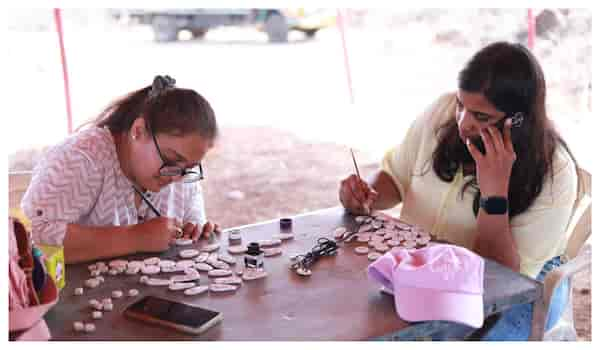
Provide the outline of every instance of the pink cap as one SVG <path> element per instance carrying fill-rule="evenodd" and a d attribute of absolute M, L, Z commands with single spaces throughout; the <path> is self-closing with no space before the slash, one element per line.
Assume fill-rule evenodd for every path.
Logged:
<path fill-rule="evenodd" d="M 445 244 L 436 244 L 425 248 L 416 249 L 395 248 L 368 266 L 368 274 L 370 278 L 383 285 L 383 287 L 393 292 L 397 312 L 400 318 L 411 322 L 431 320 L 441 320 L 458 322 L 479 329 L 483 324 L 484 311 L 483 306 L 483 292 L 484 260 L 478 255 L 463 247 Z"/>

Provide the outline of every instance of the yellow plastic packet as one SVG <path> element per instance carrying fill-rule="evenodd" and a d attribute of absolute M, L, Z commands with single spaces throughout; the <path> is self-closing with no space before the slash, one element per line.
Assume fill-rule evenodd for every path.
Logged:
<path fill-rule="evenodd" d="M 64 251 L 62 246 L 56 246 L 36 244 L 36 247 L 40 249 L 44 255 L 45 259 L 44 261 L 47 272 L 54 280 L 56 286 L 60 291 L 65 285 L 65 279 L 66 267 L 64 259 Z M 20 208 L 11 208 L 9 211 L 9 215 L 18 219 L 23 223 L 27 231 L 31 232 L 31 223 L 27 217 Z"/>
<path fill-rule="evenodd" d="M 45 259 L 45 265 L 47 274 L 53 278 L 56 285 L 60 291 L 65 285 L 66 267 L 65 269 L 64 253 L 63 246 L 38 245 L 36 246 L 43 252 Z"/>

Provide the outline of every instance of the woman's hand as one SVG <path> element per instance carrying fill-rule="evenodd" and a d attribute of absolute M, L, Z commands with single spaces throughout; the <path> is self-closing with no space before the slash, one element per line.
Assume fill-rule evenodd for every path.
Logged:
<path fill-rule="evenodd" d="M 486 154 L 484 156 L 467 138 L 467 148 L 474 159 L 476 163 L 476 167 L 477 181 L 479 185 L 482 197 L 497 196 L 507 197 L 512 169 L 512 167 L 516 159 L 511 138 L 511 121 L 509 117 L 504 124 L 503 136 L 496 127 L 491 126 L 481 131 L 481 137 L 485 147 Z"/>
<path fill-rule="evenodd" d="M 181 229 L 179 223 L 174 219 L 161 216 L 162 217 L 156 217 L 135 226 L 135 230 L 134 234 L 138 236 L 138 251 L 143 252 L 159 252 L 166 251 L 169 247 L 170 242 L 176 237 Z"/>
<path fill-rule="evenodd" d="M 340 185 L 339 194 L 339 198 L 342 205 L 350 212 L 354 214 L 367 215 L 369 214 L 371 207 L 378 195 L 379 194 L 364 181 L 357 176 L 353 174 L 342 181 Z"/>
<path fill-rule="evenodd" d="M 186 223 L 183 227 L 183 234 L 184 238 L 191 239 L 195 242 L 202 237 L 209 239 L 213 233 L 217 233 L 220 232 L 218 224 L 214 224 L 208 221 L 201 227 L 198 225 L 191 223 Z"/>

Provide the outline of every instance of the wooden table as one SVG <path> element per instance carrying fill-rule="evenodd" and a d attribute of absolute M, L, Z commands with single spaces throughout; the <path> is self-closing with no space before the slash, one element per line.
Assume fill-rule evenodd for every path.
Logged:
<path fill-rule="evenodd" d="M 296 340 L 398 340 L 425 339 L 440 331 L 474 330 L 452 322 L 437 321 L 408 324 L 397 316 L 392 296 L 381 293 L 378 286 L 367 278 L 366 268 L 369 263 L 365 255 L 356 255 L 352 248 L 358 243 L 345 243 L 338 251 L 337 257 L 323 257 L 312 268 L 312 277 L 301 277 L 289 269 L 289 256 L 295 253 L 305 253 L 315 245 L 318 237 L 330 236 L 333 229 L 343 224 L 352 229 L 356 224 L 350 215 L 345 215 L 343 209 L 336 207 L 298 216 L 293 218 L 294 239 L 283 244 L 284 254 L 277 257 L 265 258 L 265 267 L 270 275 L 264 279 L 245 282 L 235 294 L 216 294 L 208 292 L 198 296 L 185 296 L 182 291 L 170 291 L 165 287 L 151 287 L 138 283 L 139 275 L 105 276 L 106 281 L 94 289 L 85 289 L 84 296 L 73 296 L 74 288 L 83 286 L 83 281 L 89 277 L 88 263 L 67 266 L 67 284 L 61 294 L 60 301 L 45 317 L 54 339 L 61 340 Z M 222 312 L 225 321 L 200 336 L 192 336 L 125 318 L 122 313 L 126 306 L 145 295 L 149 294 L 171 298 Z M 504 310 L 516 304 L 536 302 L 542 296 L 542 284 L 516 273 L 492 261 L 486 260 L 484 305 L 486 317 Z M 120 289 L 126 293 L 131 287 L 141 291 L 137 298 L 124 297 L 114 301 L 114 311 L 104 313 L 103 319 L 94 321 L 97 329 L 94 333 L 77 333 L 72 330 L 73 321 L 92 321 L 88 300 L 94 298 L 100 300 L 109 296 L 113 290 Z M 260 239 L 267 239 L 280 232 L 278 220 L 241 227 L 244 243 Z M 175 247 L 159 256 L 165 259 L 176 259 L 176 253 L 188 247 Z M 224 232 L 221 236 L 221 252 L 226 252 L 227 236 Z M 151 253 L 126 257 L 130 260 L 151 257 Z M 208 284 L 208 277 L 203 275 L 202 284 Z M 239 256 L 238 265 L 243 257 Z"/>

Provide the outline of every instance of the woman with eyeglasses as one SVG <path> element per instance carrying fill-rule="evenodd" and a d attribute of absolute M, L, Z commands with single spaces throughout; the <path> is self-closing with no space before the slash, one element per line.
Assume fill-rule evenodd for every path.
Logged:
<path fill-rule="evenodd" d="M 86 128 L 79 131 L 48 151 L 34 169 L 31 183 L 22 201 L 22 208 L 31 221 L 34 239 L 37 243 L 64 246 L 65 262 L 71 263 L 143 252 L 159 252 L 167 250 L 177 237 L 197 240 L 202 236 L 207 237 L 219 229 L 217 225 L 207 221 L 200 183 L 203 176 L 201 161 L 213 146 L 218 133 L 215 115 L 208 101 L 194 90 L 175 87 L 175 81 L 168 76 L 157 76 L 151 85 L 135 91 L 112 103 Z"/>
<path fill-rule="evenodd" d="M 473 56 L 459 73 L 457 90 L 440 97 L 415 120 L 400 144 L 385 153 L 381 166 L 368 183 L 353 175 L 343 180 L 339 190 L 340 201 L 347 210 L 356 214 L 365 214 L 365 209 L 389 209 L 402 202 L 401 219 L 426 229 L 439 239 L 468 248 L 513 270 L 541 281 L 550 270 L 562 263 L 560 257 L 566 249 L 566 232 L 578 190 L 577 162 L 546 114 L 546 89 L 543 71 L 535 58 L 524 46 L 505 42 L 496 42 L 484 47 Z M 483 340 L 527 340 L 531 324 L 532 304 L 525 304 L 507 311 L 484 336 Z M 567 300 L 568 286 L 564 283 L 553 297 L 547 329 L 555 324 Z"/>

